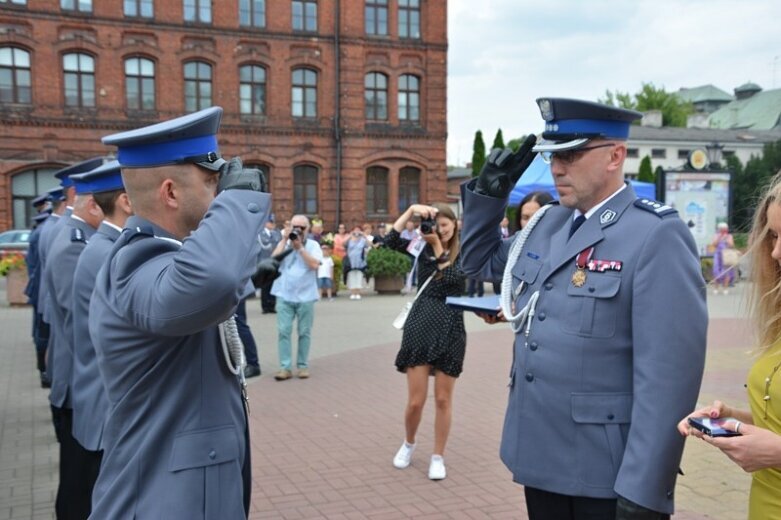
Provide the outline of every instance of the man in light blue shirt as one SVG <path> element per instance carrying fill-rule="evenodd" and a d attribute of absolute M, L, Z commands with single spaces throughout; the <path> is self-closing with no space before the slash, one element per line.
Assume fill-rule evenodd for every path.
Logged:
<path fill-rule="evenodd" d="M 292 378 L 292 349 L 291 338 L 294 319 L 298 318 L 298 347 L 296 364 L 299 378 L 304 379 L 309 377 L 308 357 L 311 341 L 311 332 L 314 314 L 314 302 L 320 298 L 317 283 L 317 271 L 322 259 L 322 253 L 319 244 L 308 237 L 310 226 L 308 218 L 303 215 L 295 215 L 282 233 L 282 238 L 277 245 L 273 254 L 278 255 L 288 248 L 294 250 L 281 262 L 279 270 L 280 275 L 273 284 L 271 292 L 276 298 L 276 304 L 278 335 L 278 347 L 280 370 L 274 377 L 278 382 Z"/>

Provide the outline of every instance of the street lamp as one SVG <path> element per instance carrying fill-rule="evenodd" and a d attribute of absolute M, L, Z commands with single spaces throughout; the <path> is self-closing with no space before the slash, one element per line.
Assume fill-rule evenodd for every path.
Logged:
<path fill-rule="evenodd" d="M 721 169 L 722 152 L 725 146 L 715 141 L 707 145 L 706 146 L 707 154 L 710 166 L 714 169 Z"/>

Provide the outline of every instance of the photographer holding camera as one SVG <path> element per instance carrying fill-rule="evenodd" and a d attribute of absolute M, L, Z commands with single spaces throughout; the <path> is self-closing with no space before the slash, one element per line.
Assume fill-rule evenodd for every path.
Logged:
<path fill-rule="evenodd" d="M 292 349 L 291 338 L 294 319 L 298 318 L 298 347 L 296 364 L 299 378 L 304 379 L 309 377 L 308 358 L 314 313 L 314 302 L 320 298 L 317 283 L 317 270 L 322 259 L 322 253 L 319 243 L 309 238 L 310 220 L 304 215 L 295 215 L 282 231 L 282 238 L 273 252 L 273 256 L 277 256 L 288 248 L 292 249 L 292 254 L 287 255 L 281 262 L 279 269 L 280 276 L 274 282 L 270 293 L 276 297 L 276 306 L 278 333 L 278 349 L 280 369 L 274 377 L 278 382 L 292 378 Z"/>
<path fill-rule="evenodd" d="M 385 247 L 406 252 L 410 242 L 399 235 L 413 215 L 421 216 L 420 230 L 426 245 L 417 258 L 418 294 L 405 322 L 401 346 L 395 362 L 397 369 L 407 375 L 408 401 L 405 413 L 406 438 L 393 460 L 394 467 L 401 469 L 408 467 L 416 446 L 415 440 L 427 394 L 429 376 L 434 376 L 436 409 L 434 450 L 429 467 L 429 479 L 440 480 L 446 477 L 443 455 L 451 424 L 453 391 L 456 379 L 461 374 L 466 345 L 466 336 L 462 311 L 446 307 L 446 296 L 460 296 L 464 292 L 465 278 L 460 268 L 458 227 L 456 216 L 447 204 L 429 205 L 414 204 L 399 217 L 385 238 Z"/>

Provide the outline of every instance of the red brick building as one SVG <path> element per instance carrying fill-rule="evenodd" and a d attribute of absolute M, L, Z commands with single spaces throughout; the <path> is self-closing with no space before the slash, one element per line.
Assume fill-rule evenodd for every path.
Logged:
<path fill-rule="evenodd" d="M 261 166 L 270 175 L 275 211 L 280 219 L 299 212 L 324 217 L 327 230 L 336 222 L 389 221 L 412 201 L 433 202 L 446 199 L 446 1 L 423 0 L 0 0 L 0 229 L 29 226 L 29 199 L 56 184 L 51 173 L 62 166 L 112 151 L 100 143 L 101 136 L 157 122 L 212 105 L 225 109 L 219 140 L 224 156 L 240 155 L 246 164 Z"/>

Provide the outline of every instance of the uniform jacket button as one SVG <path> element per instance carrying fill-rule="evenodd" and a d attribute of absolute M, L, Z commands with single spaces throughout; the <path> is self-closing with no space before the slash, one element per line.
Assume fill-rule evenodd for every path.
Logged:
<path fill-rule="evenodd" d="M 528 382 L 532 382 L 534 379 L 534 375 L 530 372 L 525 375 L 525 378 Z"/>
<path fill-rule="evenodd" d="M 607 419 L 611 421 L 615 419 L 615 418 L 614 414 L 611 413 L 607 415 Z"/>
<path fill-rule="evenodd" d="M 673 498 L 673 494 L 674 494 L 672 490 L 668 490 L 666 494 L 667 496 L 667 498 Z"/>
<path fill-rule="evenodd" d="M 211 450 L 208 455 L 210 459 L 214 460 L 216 457 L 216 452 L 215 450 Z"/>
<path fill-rule="evenodd" d="M 546 319 L 546 315 L 545 312 L 540 312 L 538 316 L 540 321 L 544 321 Z"/>
<path fill-rule="evenodd" d="M 595 292 L 595 288 L 594 286 L 590 286 L 589 288 L 588 286 L 588 292 L 592 293 Z"/>
<path fill-rule="evenodd" d="M 538 343 L 536 341 L 532 341 L 529 345 L 530 350 L 532 351 L 536 351 L 538 347 Z"/>
<path fill-rule="evenodd" d="M 260 211 L 260 207 L 255 203 L 249 203 L 247 207 L 248 211 L 252 213 L 257 213 Z"/>

